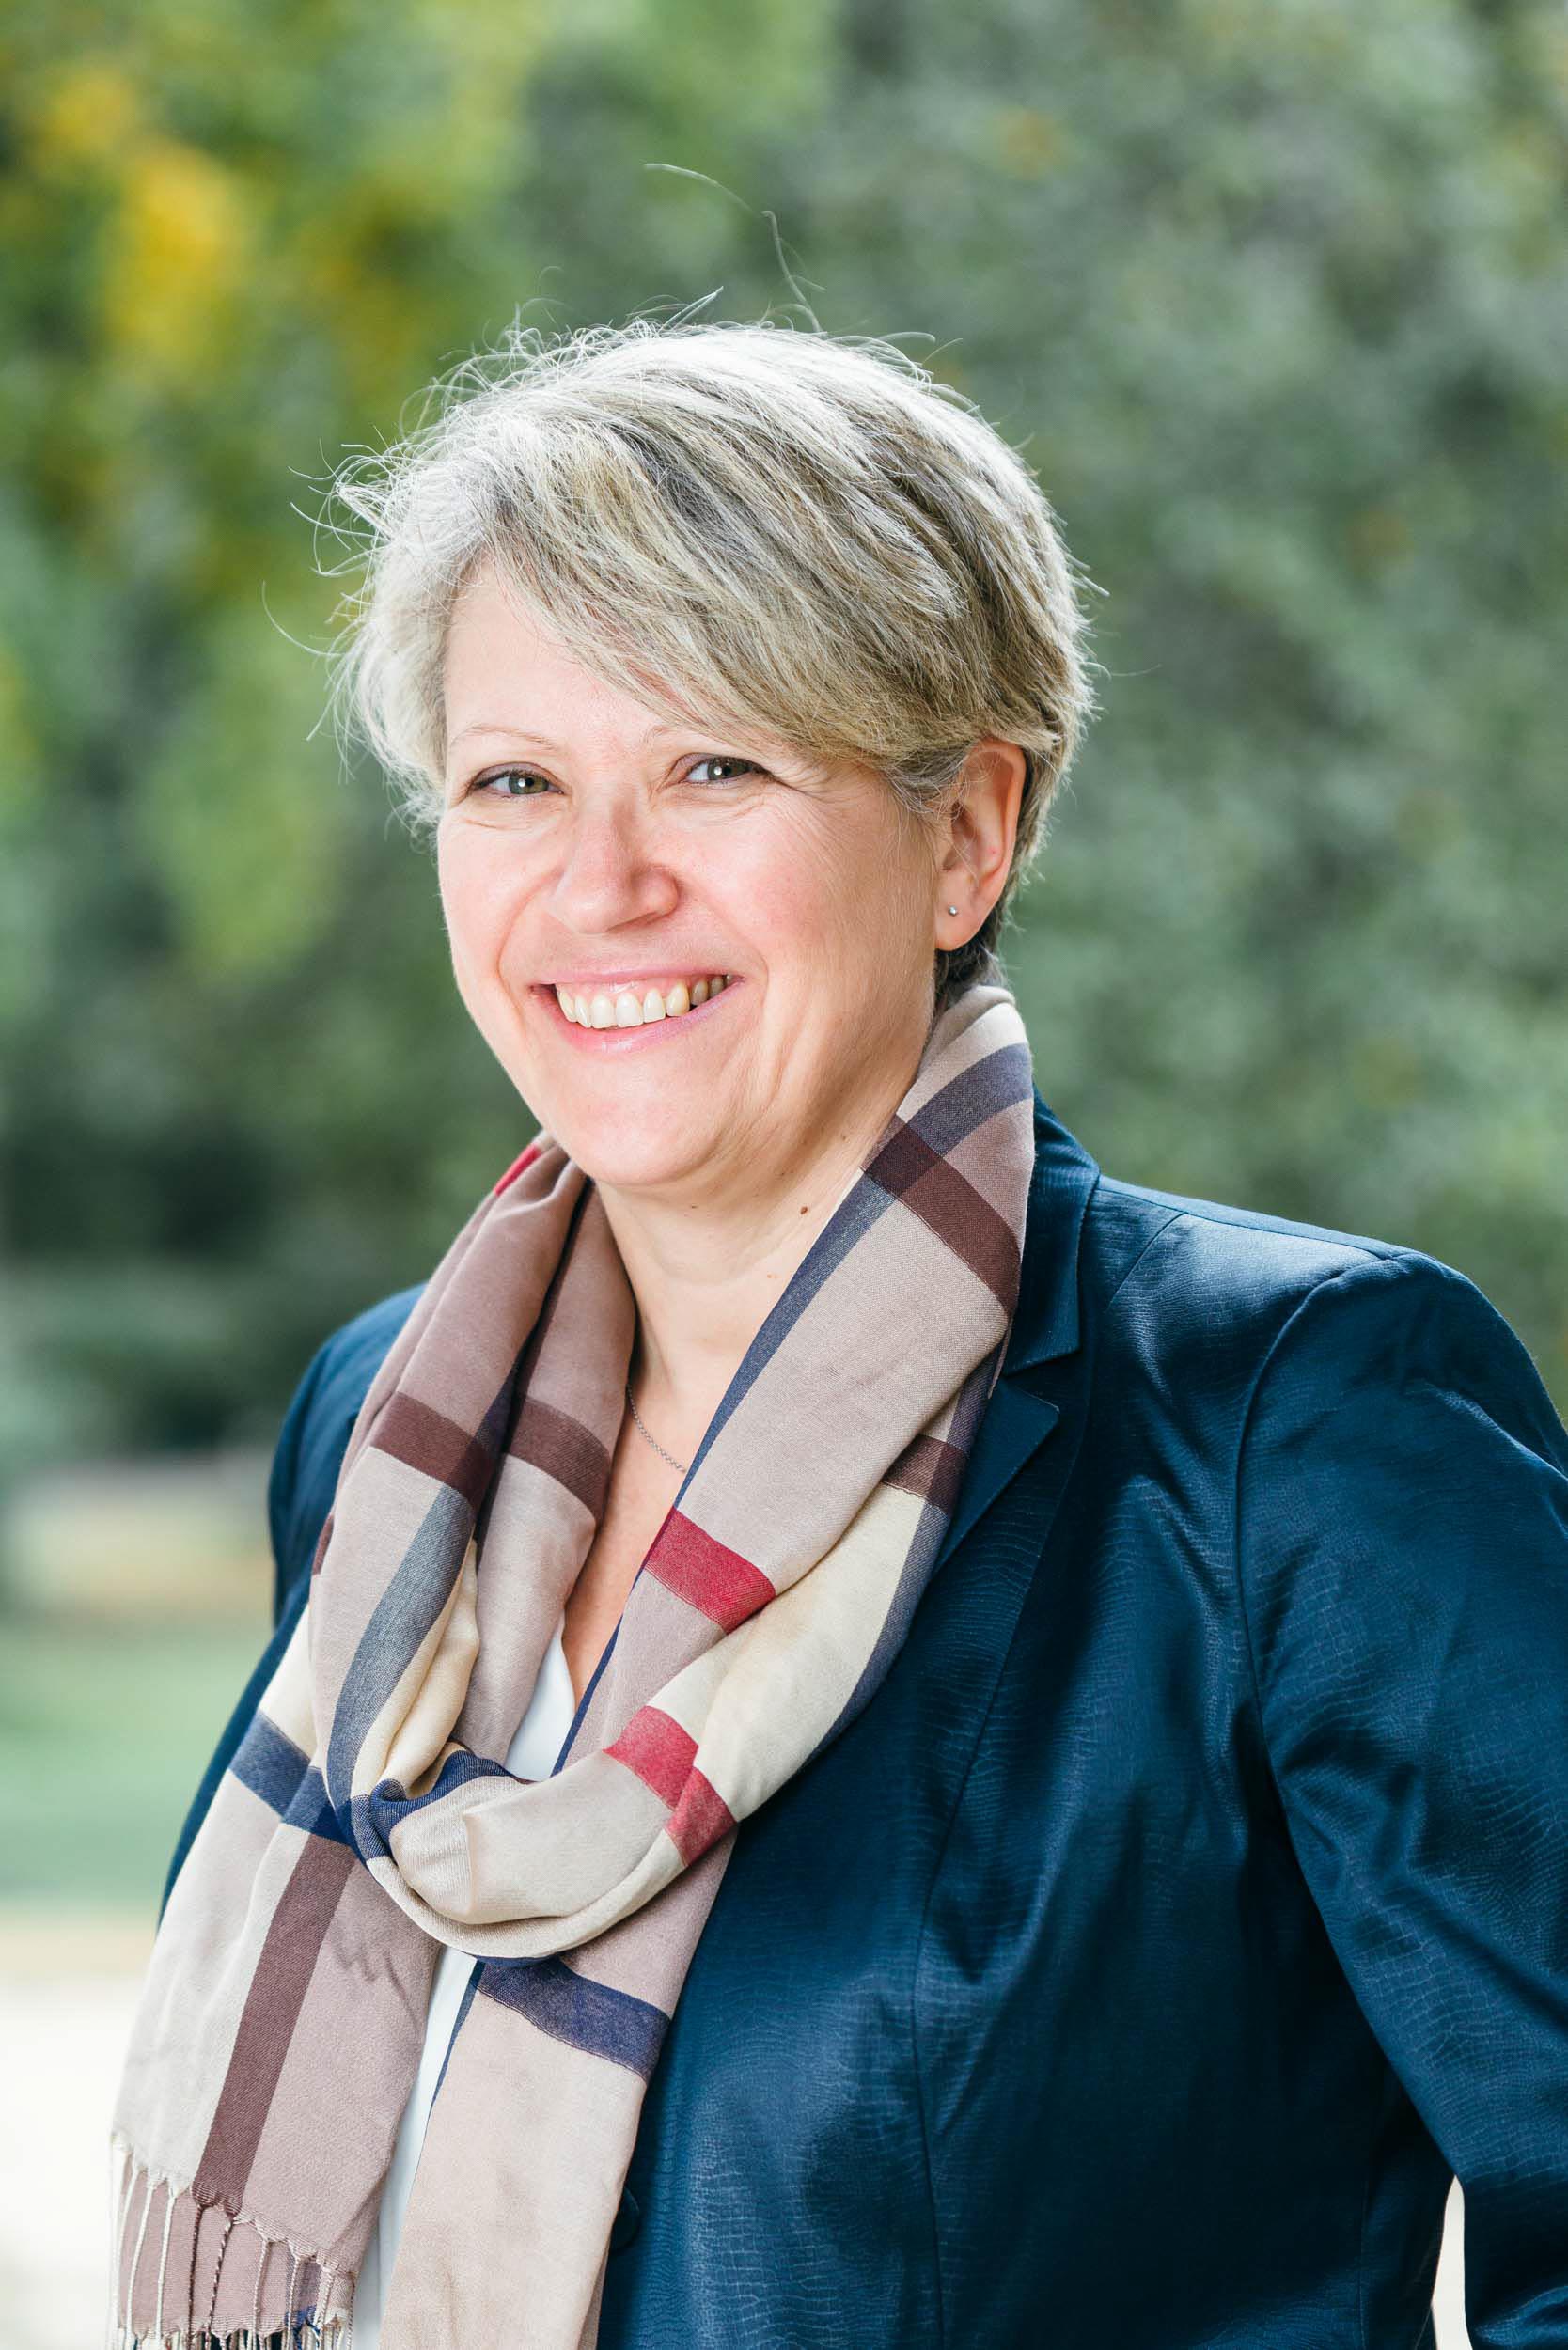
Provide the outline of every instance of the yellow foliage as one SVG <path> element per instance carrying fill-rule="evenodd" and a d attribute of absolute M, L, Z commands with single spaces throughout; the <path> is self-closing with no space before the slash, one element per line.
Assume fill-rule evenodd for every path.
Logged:
<path fill-rule="evenodd" d="M 29 127 L 28 143 L 36 165 L 46 173 L 117 163 L 140 128 L 141 110 L 137 92 L 122 70 L 105 59 L 86 59 L 71 65 L 46 86 L 40 105 Z"/>
<path fill-rule="evenodd" d="M 103 291 L 104 321 L 111 342 L 144 374 L 171 381 L 215 353 L 255 245 L 250 209 L 238 179 L 206 152 L 160 137 L 144 143 L 128 156 Z"/>
<path fill-rule="evenodd" d="M 40 749 L 27 714 L 25 684 L 21 667 L 7 647 L 0 643 L 0 830 L 7 818 L 23 814 L 37 800 Z"/>
<path fill-rule="evenodd" d="M 996 118 L 997 150 L 1000 161 L 1016 177 L 1036 179 L 1059 166 L 1067 159 L 1069 143 L 1058 119 L 1035 108 L 1009 106 L 1000 109 Z"/>

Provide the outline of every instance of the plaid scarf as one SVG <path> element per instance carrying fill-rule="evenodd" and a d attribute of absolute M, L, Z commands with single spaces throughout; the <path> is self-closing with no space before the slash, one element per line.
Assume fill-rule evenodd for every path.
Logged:
<path fill-rule="evenodd" d="M 158 1931 L 115 2112 L 115 2343 L 347 2343 L 354 2283 L 421 2052 L 433 1971 L 443 1945 L 476 1959 L 431 2111 L 383 2318 L 384 2350 L 593 2350 L 608 2245 L 647 2087 L 738 1825 L 859 1714 L 887 1673 L 939 1551 L 1015 1310 L 1033 1148 L 1031 1053 L 1011 992 L 978 984 L 935 1020 L 911 1086 L 746 1351 L 645 1559 L 552 1776 L 535 1783 L 504 1767 L 547 1645 L 604 1513 L 636 1321 L 635 1300 L 596 1187 L 557 1142 L 541 1133 L 474 1211 L 431 1275 L 359 1409 L 314 1559 L 308 1604 L 191 1847 Z"/>

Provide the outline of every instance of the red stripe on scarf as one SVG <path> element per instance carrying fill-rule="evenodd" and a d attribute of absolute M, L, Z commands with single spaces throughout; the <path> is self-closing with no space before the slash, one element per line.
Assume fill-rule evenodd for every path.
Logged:
<path fill-rule="evenodd" d="M 634 1715 L 618 1739 L 604 1751 L 627 1767 L 671 1809 L 678 1805 L 685 1788 L 697 1749 L 695 1741 L 671 1716 L 650 1704 Z"/>
<path fill-rule="evenodd" d="M 687 1867 L 719 1840 L 734 1824 L 734 1817 L 720 1795 L 701 1772 L 692 1769 L 666 1829 Z"/>
<path fill-rule="evenodd" d="M 541 1145 L 537 1136 L 519 1155 L 494 1186 L 494 1194 L 497 1196 L 504 1192 L 541 1152 Z"/>
<path fill-rule="evenodd" d="M 726 1547 L 674 1508 L 670 1510 L 643 1564 L 666 1588 L 727 1631 L 733 1629 L 777 1595 L 768 1578 L 741 1554 Z"/>

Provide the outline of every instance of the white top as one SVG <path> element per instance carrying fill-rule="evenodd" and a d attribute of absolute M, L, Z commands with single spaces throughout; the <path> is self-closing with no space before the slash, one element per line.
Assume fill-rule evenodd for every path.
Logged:
<path fill-rule="evenodd" d="M 396 2252 L 428 2119 L 462 1998 L 475 1962 L 469 1954 L 449 1947 L 443 1950 L 434 1974 L 422 2056 L 403 2115 L 372 2232 L 356 2281 L 353 2309 L 354 2350 L 379 2350 L 381 2325 Z M 575 1713 L 576 1701 L 562 1645 L 564 1614 L 545 1653 L 528 1707 L 504 1759 L 508 1768 L 520 1777 L 537 1780 L 550 1777 Z"/>

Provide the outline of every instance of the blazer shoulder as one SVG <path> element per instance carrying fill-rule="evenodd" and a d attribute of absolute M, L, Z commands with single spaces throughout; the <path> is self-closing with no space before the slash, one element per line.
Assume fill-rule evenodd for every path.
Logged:
<path fill-rule="evenodd" d="M 1466 1277 L 1418 1248 L 1371 1236 L 1101 1175 L 1086 1224 L 1086 1292 L 1110 1363 L 1125 1369 L 1127 1349 L 1168 1388 L 1238 1397 L 1304 1302 L 1320 1290 L 1369 1282 L 1374 1292 L 1414 1270 L 1470 1288 Z"/>
<path fill-rule="evenodd" d="M 381 1299 L 330 1333 L 308 1363 L 286 1412 L 271 1467 L 267 1501 L 274 1570 L 274 1619 L 280 1618 L 291 1589 L 307 1572 L 330 1505 L 350 1434 L 374 1374 L 424 1290 L 423 1281 Z"/>
<path fill-rule="evenodd" d="M 319 1352 L 323 1360 L 322 1391 L 335 1404 L 352 1393 L 355 1412 L 385 1354 L 403 1326 L 426 1286 L 422 1281 L 381 1299 L 330 1333 Z"/>
<path fill-rule="evenodd" d="M 1194 1196 L 1166 1191 L 1102 1174 L 1093 1197 L 1090 1221 L 1103 1256 L 1120 1261 L 1120 1279 L 1152 1254 L 1152 1273 L 1166 1272 L 1173 1278 L 1201 1280 L 1211 1296 L 1275 1291 L 1298 1297 L 1320 1281 L 1378 1260 L 1439 1261 L 1406 1245 Z"/>

